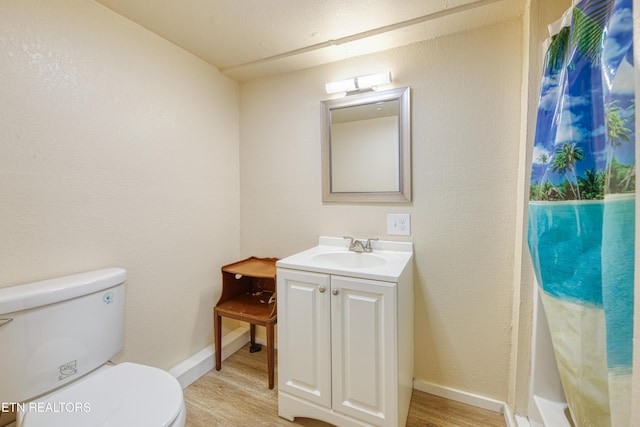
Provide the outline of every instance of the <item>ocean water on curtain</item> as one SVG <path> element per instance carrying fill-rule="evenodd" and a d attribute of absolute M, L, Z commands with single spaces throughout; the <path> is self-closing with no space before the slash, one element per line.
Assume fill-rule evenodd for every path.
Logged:
<path fill-rule="evenodd" d="M 572 417 L 577 426 L 630 426 L 630 387 L 633 341 L 633 301 L 635 210 L 635 97 L 632 40 L 632 0 L 583 0 L 569 11 L 572 17 L 553 39 L 547 52 L 539 105 L 532 168 L 529 211 L 529 247 L 550 329 L 558 367 Z"/>
<path fill-rule="evenodd" d="M 634 269 L 633 258 L 634 232 L 635 198 L 631 196 L 604 201 L 531 202 L 529 206 L 529 232 L 532 257 L 540 261 L 536 267 L 545 312 L 547 316 L 561 379 L 574 419 L 583 421 L 578 426 L 622 426 L 630 424 L 611 422 L 612 415 L 627 416 L 630 407 L 611 409 L 612 405 L 620 405 L 629 400 L 632 357 L 633 317 L 633 281 Z M 611 313 L 616 319 L 615 324 L 605 317 L 604 300 L 615 301 L 616 308 Z M 606 284 L 606 276 L 612 282 L 626 284 L 617 288 Z M 617 222 L 609 221 L 606 215 L 616 215 Z M 618 278 L 605 273 L 606 268 L 614 271 Z M 609 387 L 610 382 L 616 383 L 613 387 Z"/>

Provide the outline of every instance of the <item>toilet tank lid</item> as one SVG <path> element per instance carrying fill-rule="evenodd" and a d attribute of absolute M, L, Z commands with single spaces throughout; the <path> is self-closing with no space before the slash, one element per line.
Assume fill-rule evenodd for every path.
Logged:
<path fill-rule="evenodd" d="M 103 290 L 125 282 L 127 277 L 126 270 L 119 268 L 108 268 L 92 271 L 20 285 L 0 288 L 0 315 L 17 312 L 56 303 Z"/>

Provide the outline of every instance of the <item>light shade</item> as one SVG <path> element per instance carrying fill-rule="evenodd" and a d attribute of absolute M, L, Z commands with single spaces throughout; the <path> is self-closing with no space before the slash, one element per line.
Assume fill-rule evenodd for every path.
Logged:
<path fill-rule="evenodd" d="M 389 84 L 391 83 L 391 76 L 389 71 L 368 75 L 356 77 L 339 81 L 326 83 L 325 87 L 327 94 L 345 93 L 362 90 L 367 90 L 374 89 L 378 86 Z"/>
<path fill-rule="evenodd" d="M 357 89 L 356 82 L 356 78 L 352 78 L 348 79 L 339 81 L 326 83 L 325 88 L 327 93 L 330 94 L 344 92 L 348 92 L 353 91 Z"/>
<path fill-rule="evenodd" d="M 391 80 L 390 71 L 385 72 L 363 76 L 357 77 L 357 83 L 358 89 L 365 89 L 374 88 L 381 85 L 391 84 Z"/>

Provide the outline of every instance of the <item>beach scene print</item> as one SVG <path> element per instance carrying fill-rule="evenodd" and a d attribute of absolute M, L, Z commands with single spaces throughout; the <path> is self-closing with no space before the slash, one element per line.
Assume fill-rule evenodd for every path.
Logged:
<path fill-rule="evenodd" d="M 528 235 L 529 248 L 549 325 L 559 370 L 573 422 L 577 426 L 629 426 L 633 337 L 633 304 L 636 170 L 635 159 L 635 96 L 632 42 L 633 35 L 632 0 L 583 0 L 570 10 L 566 25 L 553 36 L 547 51 L 539 103 L 531 171 Z"/>

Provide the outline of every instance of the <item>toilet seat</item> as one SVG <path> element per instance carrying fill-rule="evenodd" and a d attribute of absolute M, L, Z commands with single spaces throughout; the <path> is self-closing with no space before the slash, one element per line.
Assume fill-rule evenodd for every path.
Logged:
<path fill-rule="evenodd" d="M 166 427 L 184 423 L 184 400 L 181 386 L 175 378 L 165 371 L 148 366 L 130 363 L 122 363 L 88 376 L 69 386 L 25 404 L 25 412 L 21 423 L 22 427 L 96 427 L 101 426 L 134 427 Z"/>

